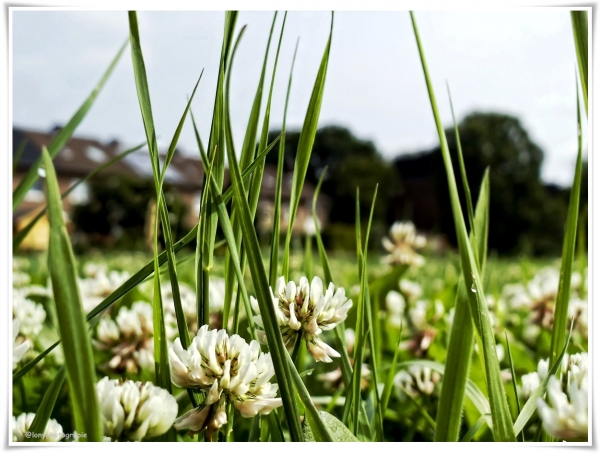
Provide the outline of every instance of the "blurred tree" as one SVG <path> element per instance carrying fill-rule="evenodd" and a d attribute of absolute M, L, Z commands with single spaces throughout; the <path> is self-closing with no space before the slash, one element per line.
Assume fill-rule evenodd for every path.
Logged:
<path fill-rule="evenodd" d="M 338 126 L 327 126 L 318 130 L 316 136 L 307 172 L 306 180 L 316 185 L 324 168 L 328 167 L 327 173 L 321 191 L 331 197 L 333 202 L 329 220 L 332 223 L 341 223 L 354 224 L 356 196 L 356 188 L 360 187 L 360 205 L 362 219 L 368 218 L 375 187 L 379 183 L 378 194 L 374 214 L 374 223 L 386 224 L 390 196 L 399 190 L 399 178 L 394 166 L 380 155 L 372 142 L 358 139 L 348 129 Z M 284 171 L 293 171 L 295 159 L 300 133 L 296 131 L 286 131 Z M 267 164 L 277 165 L 278 154 L 277 148 L 267 155 Z M 276 138 L 280 131 L 271 131 L 269 135 L 270 141 Z"/>
<path fill-rule="evenodd" d="M 459 132 L 470 189 L 474 203 L 476 203 L 482 176 L 486 168 L 490 166 L 490 184 L 491 190 L 490 211 L 489 246 L 501 253 L 529 252 L 535 254 L 560 253 L 567 208 L 569 190 L 554 186 L 545 186 L 540 177 L 543 152 L 531 139 L 517 118 L 499 113 L 474 113 L 467 116 L 459 125 Z M 421 173 L 414 181 L 422 183 L 425 177 L 435 190 L 437 201 L 436 228 L 455 243 L 456 239 L 447 185 L 447 177 L 439 147 L 416 156 L 401 156 L 394 162 L 405 183 L 411 181 L 412 175 Z M 465 200 L 460 177 L 454 128 L 447 128 L 446 133 L 466 219 Z M 401 200 L 405 204 L 410 200 L 414 209 L 419 209 L 419 199 Z M 428 170 L 420 172 L 413 167 L 417 166 Z"/>

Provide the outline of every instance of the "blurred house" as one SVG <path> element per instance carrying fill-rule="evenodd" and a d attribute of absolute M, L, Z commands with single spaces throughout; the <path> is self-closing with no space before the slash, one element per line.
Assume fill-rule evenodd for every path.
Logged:
<path fill-rule="evenodd" d="M 61 193 L 63 193 L 91 172 L 126 150 L 115 140 L 104 143 L 91 138 L 72 137 L 54 159 L 54 163 Z M 165 175 L 165 183 L 174 188 L 188 208 L 184 223 L 187 228 L 193 227 L 198 221 L 199 209 L 204 172 L 200 159 L 188 156 L 177 149 Z M 13 190 L 16 188 L 29 169 L 41 154 L 43 146 L 47 147 L 60 129 L 55 128 L 48 132 L 44 132 L 13 128 Z M 143 148 L 117 161 L 93 177 L 95 181 L 114 175 L 130 178 L 153 179 L 152 167 L 147 150 Z M 273 224 L 273 202 L 275 195 L 276 168 L 266 166 L 257 211 L 257 227 L 260 233 L 270 232 Z M 13 213 L 13 232 L 18 232 L 45 207 L 44 181 L 41 177 L 29 191 L 20 205 Z M 91 196 L 89 183 L 83 181 L 62 201 L 66 219 L 71 219 L 75 206 L 89 204 Z M 305 182 L 294 228 L 294 232 L 302 232 L 307 218 L 311 220 L 313 186 Z M 48 241 L 48 225 L 45 216 L 28 235 L 21 247 L 36 250 L 46 249 Z M 281 224 L 282 232 L 287 230 L 292 174 L 285 174 L 283 181 Z M 320 224 L 325 226 L 329 210 L 329 200 L 324 196 L 320 196 L 317 211 Z M 224 189 L 230 185 L 229 174 L 226 168 L 224 180 Z M 161 165 L 165 155 L 161 152 Z"/>

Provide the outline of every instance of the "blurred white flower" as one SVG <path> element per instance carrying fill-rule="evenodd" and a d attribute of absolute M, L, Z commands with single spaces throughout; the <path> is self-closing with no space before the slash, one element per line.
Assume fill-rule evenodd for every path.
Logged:
<path fill-rule="evenodd" d="M 124 272 L 112 271 L 108 272 L 104 264 L 87 263 L 83 271 L 90 277 L 83 279 L 78 279 L 78 285 L 85 314 L 89 312 L 103 301 L 107 297 L 130 278 L 129 272 Z"/>
<path fill-rule="evenodd" d="M 550 376 L 547 389 L 548 403 L 542 398 L 537 399 L 538 413 L 543 423 L 544 428 L 548 434 L 559 439 L 577 441 L 588 441 L 588 390 L 587 367 L 587 353 L 581 353 L 569 357 L 566 375 L 566 380 L 557 379 L 556 376 Z"/>
<path fill-rule="evenodd" d="M 35 413 L 23 413 L 16 417 L 12 416 L 12 438 L 13 442 L 25 442 L 26 434 L 29 431 L 35 417 Z M 63 427 L 54 419 L 49 419 L 45 429 L 43 438 L 41 440 L 44 442 L 58 442 L 62 440 L 63 436 Z"/>
<path fill-rule="evenodd" d="M 152 307 L 148 302 L 138 301 L 133 304 L 131 308 L 121 307 L 115 320 L 105 317 L 100 319 L 97 330 L 97 340 L 93 340 L 96 347 L 101 350 L 110 350 L 113 356 L 106 365 L 111 369 L 118 371 L 127 371 L 131 373 L 137 373 L 140 367 L 150 371 L 154 370 L 153 349 L 153 314 Z"/>
<path fill-rule="evenodd" d="M 12 324 L 13 332 L 13 371 L 24 355 L 31 346 L 29 340 L 25 340 L 21 342 L 17 342 L 17 338 L 19 334 L 20 324 L 18 319 L 13 319 L 13 326 Z"/>
<path fill-rule="evenodd" d="M 419 394 L 430 395 L 435 391 L 437 385 L 441 380 L 441 375 L 427 366 L 411 365 L 407 370 L 403 370 L 396 374 L 394 378 L 394 385 L 399 389 L 403 389 L 413 397 L 417 397 Z"/>
<path fill-rule="evenodd" d="M 323 284 L 319 277 L 314 277 L 310 285 L 306 277 L 301 277 L 298 285 L 292 281 L 286 283 L 284 277 L 280 277 L 276 283 L 274 296 L 271 288 L 272 298 L 284 343 L 289 350 L 293 348 L 299 332 L 302 332 L 302 339 L 306 341 L 308 350 L 316 361 L 332 362 L 331 357 L 340 357 L 339 353 L 322 341 L 319 335 L 324 331 L 333 329 L 339 323 L 346 319 L 348 311 L 352 305 L 352 301 L 346 298 L 344 287 L 336 289 L 332 282 L 324 293 Z M 258 326 L 264 328 L 263 322 L 257 300 L 251 296 L 251 304 L 254 311 L 257 315 L 254 320 Z M 259 335 L 264 339 L 264 332 L 260 331 Z"/>
<path fill-rule="evenodd" d="M 14 287 L 21 287 L 27 285 L 31 282 L 31 277 L 26 273 L 21 272 L 19 271 L 13 270 L 12 277 L 12 283 Z"/>
<path fill-rule="evenodd" d="M 520 396 L 526 401 L 539 386 L 541 383 L 540 375 L 536 372 L 526 374 L 521 377 L 522 382 L 522 386 L 520 388 Z"/>
<path fill-rule="evenodd" d="M 187 350 L 183 349 L 178 337 L 169 352 L 172 382 L 179 387 L 199 389 L 207 395 L 202 405 L 180 416 L 175 422 L 175 429 L 188 429 L 194 433 L 207 429 L 208 439 L 227 422 L 225 407 L 228 400 L 239 410 L 243 417 L 252 417 L 258 414 L 267 414 L 282 404 L 281 399 L 276 397 L 278 385 L 269 382 L 275 374 L 270 353 L 261 353 L 259 344 L 253 340 L 249 344 L 239 335 L 228 336 L 225 330 L 209 330 L 205 324 L 200 329 Z"/>
<path fill-rule="evenodd" d="M 390 229 L 390 233 L 391 240 L 385 236 L 382 241 L 384 247 L 390 254 L 383 259 L 384 262 L 391 265 L 411 265 L 420 266 L 424 264 L 424 258 L 415 252 L 426 245 L 426 240 L 424 236 L 418 234 L 413 223 L 409 221 L 405 222 L 395 222 Z"/>
<path fill-rule="evenodd" d="M 303 229 L 304 233 L 308 236 L 315 236 L 316 232 L 314 217 L 312 215 L 307 217 L 306 217 L 303 223 Z M 317 218 L 317 222 L 320 226 L 320 223 L 318 219 Z"/>
<path fill-rule="evenodd" d="M 387 311 L 387 320 L 390 325 L 398 329 L 402 323 L 405 307 L 405 300 L 403 296 L 398 292 L 393 290 L 388 292 L 385 299 Z"/>
<path fill-rule="evenodd" d="M 121 382 L 104 377 L 96 386 L 103 421 L 104 435 L 115 441 L 139 441 L 164 434 L 173 424 L 177 415 L 178 407 L 176 400 L 169 392 L 159 387 L 155 387 L 151 382 L 135 382 L 128 380 Z"/>
<path fill-rule="evenodd" d="M 406 279 L 402 279 L 399 284 L 400 289 L 404 296 L 410 301 L 417 300 L 423 295 L 423 291 L 421 285 L 415 282 Z"/>
<path fill-rule="evenodd" d="M 20 334 L 29 338 L 33 338 L 37 336 L 43 328 L 43 324 L 46 318 L 46 313 L 42 305 L 27 298 L 30 293 L 13 289 L 13 304 L 12 306 L 13 318 L 18 320 L 20 324 Z"/>

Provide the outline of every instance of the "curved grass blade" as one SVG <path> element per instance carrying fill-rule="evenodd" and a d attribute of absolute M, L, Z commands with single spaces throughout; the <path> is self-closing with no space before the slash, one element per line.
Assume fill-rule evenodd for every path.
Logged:
<path fill-rule="evenodd" d="M 25 438 L 25 442 L 38 442 L 43 440 L 42 436 L 45 430 L 56 402 L 59 393 L 64 383 L 66 376 L 66 370 L 65 366 L 61 366 L 52 382 L 46 391 L 42 400 L 38 408 L 37 408 L 35 416 L 29 430 L 30 433 L 35 434 Z"/>
<path fill-rule="evenodd" d="M 579 209 L 582 172 L 582 143 L 581 120 L 578 87 L 577 88 L 577 126 L 578 152 L 574 178 L 571 190 L 566 224 L 561 263 L 559 284 L 555 306 L 554 320 L 552 331 L 550 363 L 554 363 L 558 356 L 565 341 L 567 327 L 568 309 L 570 300 L 571 280 L 575 250 Z"/>
<path fill-rule="evenodd" d="M 430 80 L 423 50 L 413 12 L 410 13 L 431 104 L 447 174 L 452 209 L 460 252 L 463 274 L 466 286 L 475 290 L 468 292 L 471 315 L 483 346 L 483 355 L 485 366 L 487 386 L 493 423 L 494 441 L 516 441 L 507 400 L 501 377 L 494 336 L 479 271 L 469 239 L 461 209 L 456 182 L 444 130 L 439 115 L 432 85 Z"/>
<path fill-rule="evenodd" d="M 84 118 L 115 68 L 127 45 L 127 40 L 121 47 L 93 91 L 61 130 L 57 133 L 48 146 L 48 152 L 52 159 L 57 155 L 71 137 L 75 130 Z M 39 177 L 38 170 L 42 162 L 42 155 L 32 165 L 13 193 L 13 212 L 17 209 L 27 193 L 33 186 Z"/>
<path fill-rule="evenodd" d="M 480 416 L 480 417 L 460 440 L 460 442 L 470 442 L 481 428 L 483 426 L 486 424 L 486 419 L 492 416 L 489 414 L 484 414 Z"/>
<path fill-rule="evenodd" d="M 510 367 L 511 373 L 511 377 L 516 404 L 517 412 L 517 419 L 520 414 L 521 410 L 518 392 L 517 387 L 517 380 L 515 371 L 509 342 L 507 333 L 505 330 L 505 336 L 507 351 Z M 521 442 L 525 442 L 524 432 L 521 432 Z"/>
<path fill-rule="evenodd" d="M 382 395 L 380 404 L 383 410 L 387 409 L 393 386 L 393 380 L 395 376 L 397 363 L 400 351 L 400 345 L 402 338 L 402 334 L 403 326 L 401 323 L 398 339 L 390 369 L 388 374 Z"/>
<path fill-rule="evenodd" d="M 446 441 L 451 442 L 457 441 L 459 435 L 465 390 L 468 377 L 474 340 L 474 328 L 470 311 L 464 276 L 461 276 L 458 286 L 455 305 L 455 314 L 447 350 L 446 364 L 451 366 L 444 378 L 438 403 L 434 440 L 438 442 Z M 472 241 L 478 241 L 474 248 L 478 250 L 478 256 L 480 257 L 479 268 L 482 273 L 485 264 L 487 245 L 489 214 L 489 171 L 486 170 L 480 189 L 480 193 L 473 222 L 474 229 L 470 237 Z"/>
<path fill-rule="evenodd" d="M 322 172 L 313 196 L 312 207 L 312 213 L 315 226 L 315 236 L 322 268 L 323 268 L 325 284 L 326 286 L 333 281 L 330 265 L 322 239 L 318 222 L 317 211 L 316 207 L 319 194 L 327 170 L 326 166 Z"/>
<path fill-rule="evenodd" d="M 145 145 L 143 143 L 133 148 L 131 148 L 116 156 L 95 169 L 89 173 L 83 178 L 79 180 L 61 195 L 61 200 L 66 197 L 81 184 L 93 177 L 97 174 L 128 155 L 140 149 Z M 20 231 L 15 236 L 13 240 L 13 252 L 18 249 L 22 242 L 36 224 L 47 212 L 47 207 L 46 207 Z"/>
<path fill-rule="evenodd" d="M 314 405 L 309 393 L 304 384 L 300 375 L 295 369 L 294 364 L 286 349 L 285 354 L 288 363 L 288 367 L 293 370 L 291 374 L 299 396 L 303 404 L 307 411 L 306 415 L 313 431 L 316 442 L 333 442 L 334 440 L 322 418 Z"/>
<path fill-rule="evenodd" d="M 588 15 L 587 11 L 571 11 L 571 18 L 575 45 L 578 63 L 579 72 L 586 111 L 586 116 L 588 111 Z"/>
<path fill-rule="evenodd" d="M 303 126 L 300 134 L 293 174 L 289 214 L 289 220 L 285 242 L 282 270 L 283 275 L 287 282 L 289 275 L 289 256 L 293 225 L 299 205 L 304 181 L 305 180 L 308 167 L 316 134 L 324 89 L 332 38 L 334 16 L 332 11 L 332 17 L 329 37 L 324 52 L 309 103 Z"/>
<path fill-rule="evenodd" d="M 62 341 L 76 429 L 80 432 L 87 433 L 87 441 L 102 441 L 103 435 L 98 400 L 95 387 L 96 379 L 92 350 L 76 279 L 76 264 L 63 218 L 63 214 L 58 183 L 51 156 L 44 146 L 43 151 L 44 164 L 46 173 L 47 195 L 50 229 L 50 235 L 48 253 L 48 267 L 50 275 L 59 330 Z"/>
<path fill-rule="evenodd" d="M 232 46 L 233 36 L 238 13 L 234 11 L 226 11 L 220 62 L 213 114 L 208 145 L 208 156 L 211 161 L 214 153 L 214 174 L 220 193 L 222 190 L 224 178 L 226 144 L 225 140 L 226 126 L 224 119 L 224 87 L 227 64 Z M 218 216 L 216 212 L 207 213 L 207 203 L 201 203 L 199 216 L 200 228 L 198 232 L 196 258 L 196 288 L 198 319 L 198 326 L 209 324 L 209 296 L 210 274 L 213 264 L 214 246 L 218 220 Z M 211 198 L 206 191 L 211 191 L 211 183 L 205 178 L 202 194 L 202 199 L 207 201 Z"/>
<path fill-rule="evenodd" d="M 272 234 L 272 240 L 269 273 L 271 286 L 274 287 L 279 276 L 278 270 L 279 268 L 279 252 L 281 220 L 281 206 L 284 164 L 285 146 L 285 138 L 287 119 L 287 114 L 292 83 L 292 78 L 299 42 L 298 38 L 294 52 L 288 82 L 284 111 L 282 127 L 282 138 L 279 145 L 279 149 L 277 170 L 275 191 L 274 210 L 274 216 Z M 314 215 L 314 205 L 315 201 L 313 201 L 313 217 Z"/>

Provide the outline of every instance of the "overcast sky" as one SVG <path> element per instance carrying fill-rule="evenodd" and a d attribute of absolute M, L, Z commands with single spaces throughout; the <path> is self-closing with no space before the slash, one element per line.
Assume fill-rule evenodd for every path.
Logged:
<path fill-rule="evenodd" d="M 563 9 L 463 12 L 417 12 L 416 15 L 444 125 L 452 125 L 444 80 L 449 81 L 458 120 L 474 110 L 507 113 L 518 117 L 533 139 L 545 152 L 542 176 L 548 182 L 571 185 L 576 157 L 575 56 L 569 12 Z M 340 12 L 335 14 L 333 41 L 319 125 L 346 125 L 358 138 L 372 140 L 386 158 L 435 147 L 438 141 L 408 12 L 381 12 Z M 13 125 L 44 130 L 66 122 L 90 92 L 128 34 L 127 12 L 59 11 L 21 11 L 13 11 Z M 192 106 L 203 136 L 208 138 L 225 15 L 217 12 L 139 12 L 138 17 L 156 127 L 160 143 L 169 143 L 201 69 L 205 72 Z M 289 71 L 296 40 L 300 38 L 288 115 L 288 129 L 301 127 L 329 30 L 330 12 L 293 12 L 288 13 L 273 95 L 271 128 L 280 128 Z M 136 93 L 130 54 L 128 50 L 76 134 L 106 141 L 116 138 L 128 146 L 145 140 Z M 249 24 L 237 55 L 232 78 L 232 120 L 236 146 L 240 148 L 258 80 L 273 12 L 240 12 L 236 28 Z M 184 152 L 197 153 L 191 122 L 186 124 L 179 143 Z M 275 45 L 284 15 L 278 14 Z M 268 71 L 272 66 L 276 49 L 273 45 Z"/>

